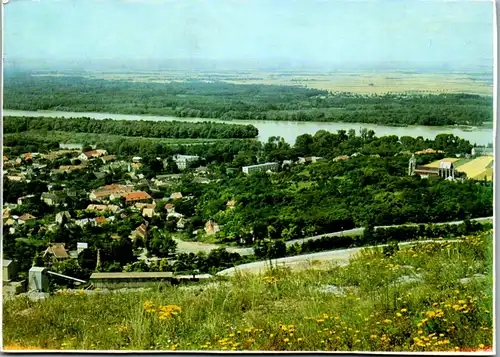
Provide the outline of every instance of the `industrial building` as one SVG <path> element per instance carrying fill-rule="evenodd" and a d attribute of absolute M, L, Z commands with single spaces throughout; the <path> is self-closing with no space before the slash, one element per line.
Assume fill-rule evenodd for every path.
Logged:
<path fill-rule="evenodd" d="M 266 163 L 248 166 L 243 166 L 242 170 L 245 174 L 249 174 L 257 172 L 266 171 L 276 171 L 280 165 L 276 162 L 268 162 Z"/>

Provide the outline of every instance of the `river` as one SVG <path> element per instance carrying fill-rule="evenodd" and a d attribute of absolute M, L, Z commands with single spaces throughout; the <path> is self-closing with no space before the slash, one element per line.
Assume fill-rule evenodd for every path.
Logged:
<path fill-rule="evenodd" d="M 182 118 L 166 116 L 137 115 L 85 112 L 38 111 L 3 110 L 3 116 L 10 116 L 53 117 L 87 117 L 97 119 L 104 119 L 149 120 L 175 120 L 189 122 L 212 121 L 231 124 L 250 124 L 255 126 L 259 131 L 258 140 L 265 141 L 272 136 L 280 136 L 293 145 L 297 136 L 307 133 L 312 134 L 319 130 L 324 130 L 331 131 L 355 129 L 359 133 L 359 128 L 365 128 L 374 130 L 377 136 L 395 135 L 399 137 L 403 136 L 422 137 L 428 139 L 434 139 L 436 135 L 444 133 L 452 134 L 470 141 L 473 144 L 482 145 L 486 145 L 493 142 L 493 127 L 472 127 L 466 128 L 462 127 L 424 126 L 418 125 L 414 126 L 400 127 L 360 123 L 317 122 L 279 121 L 257 120 L 246 120 L 224 121 L 215 119 L 197 118 Z"/>

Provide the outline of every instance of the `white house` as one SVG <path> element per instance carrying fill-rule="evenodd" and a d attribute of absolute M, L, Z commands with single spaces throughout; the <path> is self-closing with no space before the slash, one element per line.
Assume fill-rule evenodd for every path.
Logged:
<path fill-rule="evenodd" d="M 186 169 L 189 165 L 191 163 L 198 160 L 200 156 L 192 155 L 176 155 L 172 158 L 176 163 L 179 169 L 182 170 Z"/>
<path fill-rule="evenodd" d="M 78 255 L 84 250 L 88 248 L 88 243 L 81 242 L 77 242 L 77 253 Z"/>

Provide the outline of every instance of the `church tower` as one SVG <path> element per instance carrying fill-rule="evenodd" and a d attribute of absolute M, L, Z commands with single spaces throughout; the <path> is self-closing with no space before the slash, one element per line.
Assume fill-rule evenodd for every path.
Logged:
<path fill-rule="evenodd" d="M 416 164 L 416 159 L 414 154 L 412 154 L 412 156 L 409 161 L 408 171 L 408 175 L 410 176 L 414 175 Z"/>

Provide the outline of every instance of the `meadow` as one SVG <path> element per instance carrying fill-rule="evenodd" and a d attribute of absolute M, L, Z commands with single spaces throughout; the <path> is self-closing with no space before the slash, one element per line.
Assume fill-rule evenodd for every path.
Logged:
<path fill-rule="evenodd" d="M 459 171 L 465 172 L 469 178 L 480 179 L 484 177 L 489 175 L 489 179 L 492 180 L 492 170 L 488 168 L 494 159 L 493 156 L 481 156 L 469 162 L 465 163 L 459 167 Z"/>
<path fill-rule="evenodd" d="M 493 342 L 492 230 L 481 234 L 402 247 L 364 249 L 346 265 L 333 265 L 327 269 L 315 269 L 314 265 L 305 270 L 292 272 L 281 268 L 270 269 L 265 275 L 241 275 L 204 284 L 166 287 L 139 292 L 108 294 L 88 294 L 83 291 L 62 292 L 42 301 L 32 301 L 22 296 L 3 303 L 3 341 L 5 349 L 94 350 L 191 350 L 348 351 L 483 351 L 490 350 Z"/>

